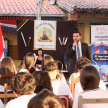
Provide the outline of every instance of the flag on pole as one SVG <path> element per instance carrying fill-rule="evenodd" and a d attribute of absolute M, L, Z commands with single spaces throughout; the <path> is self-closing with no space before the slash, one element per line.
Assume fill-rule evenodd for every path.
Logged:
<path fill-rule="evenodd" d="M 0 27 L 0 60 L 1 62 L 3 58 L 6 57 L 6 53 L 4 41 L 2 33 L 1 24 Z"/>

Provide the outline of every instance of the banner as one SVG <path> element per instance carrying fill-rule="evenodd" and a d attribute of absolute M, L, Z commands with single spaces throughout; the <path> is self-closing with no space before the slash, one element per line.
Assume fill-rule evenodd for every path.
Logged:
<path fill-rule="evenodd" d="M 97 69 L 99 73 L 101 80 L 106 80 L 106 74 L 108 74 L 107 69 L 108 71 L 108 25 L 92 25 L 91 28 L 91 55 L 92 65 L 94 65 Z"/>
<path fill-rule="evenodd" d="M 45 50 L 56 50 L 56 21 L 43 21 L 35 20 L 34 23 L 34 50 L 38 50 L 36 49 L 41 48 Z"/>

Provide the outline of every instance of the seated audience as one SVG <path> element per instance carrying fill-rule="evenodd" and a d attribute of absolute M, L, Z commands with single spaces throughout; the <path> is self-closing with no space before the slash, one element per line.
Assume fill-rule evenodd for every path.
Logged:
<path fill-rule="evenodd" d="M 46 89 L 43 89 L 42 91 L 35 96 L 29 101 L 28 106 L 27 108 L 65 108 L 63 103 L 59 97 L 55 95 L 50 91 Z"/>
<path fill-rule="evenodd" d="M 6 68 L 10 70 L 13 74 L 17 73 L 16 70 L 16 69 L 13 59 L 10 57 L 7 57 L 3 58 L 1 62 L 1 66 L 0 67 L 2 68 Z"/>
<path fill-rule="evenodd" d="M 48 62 L 53 61 L 55 60 L 49 55 L 45 55 L 43 58 L 42 63 L 42 70 L 45 70 L 44 67 Z M 56 78 L 60 80 L 61 81 L 66 82 L 66 80 L 63 74 L 63 73 L 58 70 L 57 69 L 57 73 Z"/>
<path fill-rule="evenodd" d="M 85 57 L 79 57 L 78 61 L 77 62 L 77 66 L 76 64 L 78 72 L 72 74 L 70 78 L 68 83 L 69 83 L 70 88 L 71 90 L 71 86 L 72 78 L 71 80 L 73 74 L 75 79 L 76 78 L 80 77 L 80 74 L 83 67 L 87 65 L 91 65 L 91 61 Z M 74 95 L 76 95 L 82 92 L 83 92 L 83 90 L 79 81 L 75 86 L 75 90 Z M 100 82 L 99 86 L 101 89 L 105 89 L 106 91 L 106 87 L 105 84 L 101 79 Z"/>
<path fill-rule="evenodd" d="M 29 72 L 29 71 L 33 66 L 34 68 L 35 61 L 36 63 L 35 57 L 33 53 L 27 53 L 25 57 L 25 67 L 18 72 Z"/>
<path fill-rule="evenodd" d="M 41 72 L 43 71 L 40 72 L 36 71 L 38 72 L 34 71 L 33 75 L 36 81 L 36 88 L 34 92 L 37 93 L 38 93 L 45 88 L 51 91 L 53 91 L 50 78 L 47 72 Z"/>
<path fill-rule="evenodd" d="M 58 74 L 57 67 L 57 66 L 55 62 L 53 61 L 49 62 L 45 65 L 45 71 L 48 72 L 49 76 L 50 76 L 53 89 L 54 94 L 59 95 L 68 95 L 69 97 L 70 108 L 72 105 L 73 100 L 72 102 L 72 96 L 71 92 L 67 83 L 63 82 L 62 82 L 58 79 L 56 78 L 57 72 Z"/>
<path fill-rule="evenodd" d="M 78 78 L 80 75 L 80 73 L 83 67 L 89 64 L 91 64 L 91 61 L 85 57 L 79 57 L 79 58 L 76 64 L 77 72 L 76 72 L 72 74 L 71 75 L 69 80 L 68 83 L 71 84 L 72 76 L 73 74 L 74 76 L 74 78 Z"/>
<path fill-rule="evenodd" d="M 73 95 L 76 95 L 82 92 L 83 92 L 83 90 L 79 81 L 75 86 L 75 94 Z M 100 88 L 104 90 L 106 90 L 106 86 L 104 82 L 101 80 L 100 79 L 99 88 Z"/>
<path fill-rule="evenodd" d="M 98 87 L 100 82 L 100 78 L 99 73 L 96 68 L 90 65 L 86 66 L 82 69 L 80 77 L 80 82 L 82 87 L 84 91 L 81 93 L 75 96 L 74 102 L 73 104 L 73 108 L 78 108 L 78 97 L 81 96 L 84 98 L 89 98 L 87 99 L 92 98 L 90 99 L 99 98 L 108 98 L 108 90 L 104 90 Z M 83 104 L 83 108 L 103 108 L 108 104 Z"/>
<path fill-rule="evenodd" d="M 34 91 L 36 87 L 36 83 L 34 78 L 31 74 L 22 72 L 21 72 L 17 74 L 13 77 L 12 76 L 11 83 L 11 87 L 13 91 L 17 98 L 14 99 L 8 102 L 5 108 L 27 108 L 27 105 L 30 99 L 36 95 L 34 92 Z"/>
<path fill-rule="evenodd" d="M 68 82 L 70 88 L 71 90 L 72 77 L 73 74 L 75 79 L 76 78 L 80 77 L 80 73 L 83 67 L 89 64 L 91 64 L 91 61 L 85 57 L 79 57 L 79 58 L 76 65 L 77 71 L 76 73 L 71 74 L 70 78 Z"/>

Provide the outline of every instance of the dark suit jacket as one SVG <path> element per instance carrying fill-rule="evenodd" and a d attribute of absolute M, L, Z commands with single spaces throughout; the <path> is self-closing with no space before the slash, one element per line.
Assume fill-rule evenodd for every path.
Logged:
<path fill-rule="evenodd" d="M 66 54 L 67 58 L 71 58 L 71 64 L 70 62 L 69 72 L 70 74 L 74 72 L 74 70 L 76 63 L 77 58 L 76 55 L 76 50 L 74 50 L 72 49 L 73 43 L 74 42 L 70 43 L 67 47 L 67 52 L 66 50 L 67 53 Z M 84 56 L 88 58 L 89 60 L 90 58 L 90 57 L 88 45 L 87 43 L 81 42 L 82 56 Z"/>

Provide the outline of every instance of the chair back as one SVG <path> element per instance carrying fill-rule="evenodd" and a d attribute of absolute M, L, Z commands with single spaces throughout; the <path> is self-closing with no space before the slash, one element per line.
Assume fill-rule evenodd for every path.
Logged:
<path fill-rule="evenodd" d="M 67 95 L 59 95 L 59 97 L 62 101 L 64 104 L 65 108 L 69 108 L 69 96 Z"/>
<path fill-rule="evenodd" d="M 0 98 L 4 98 L 4 104 L 7 104 L 7 99 L 10 98 L 16 97 L 13 93 L 13 91 L 9 91 L 9 92 L 7 91 L 12 89 L 11 88 L 10 86 L 7 86 L 7 82 L 5 85 L 4 83 L 4 92 L 0 92 Z M 10 78 L 14 76 L 16 74 L 2 74 L 1 73 L 0 78 Z"/>
<path fill-rule="evenodd" d="M 7 104 L 7 99 L 10 98 L 16 97 L 13 93 L 13 91 L 8 92 L 6 91 L 11 90 L 9 85 L 8 87 L 7 84 L 4 84 L 4 92 L 0 92 L 0 99 L 3 98 L 4 100 L 4 104 Z"/>
<path fill-rule="evenodd" d="M 108 104 L 108 98 L 101 98 L 89 99 L 83 99 L 83 97 L 81 96 L 79 96 L 78 101 L 78 108 L 84 108 L 82 107 L 84 103 L 85 104 L 93 104 L 106 103 Z"/>
<path fill-rule="evenodd" d="M 12 77 L 16 74 L 2 74 L 1 73 L 0 78 L 5 78 Z"/>
<path fill-rule="evenodd" d="M 74 75 L 72 75 L 71 78 L 71 92 L 74 100 L 74 94 L 75 84 L 79 82 L 80 80 L 79 76 L 78 78 L 74 78 Z"/>
<path fill-rule="evenodd" d="M 62 62 L 58 60 L 57 63 L 58 61 L 58 69 L 59 67 L 59 63 L 61 66 L 61 70 L 63 70 L 63 66 Z"/>

